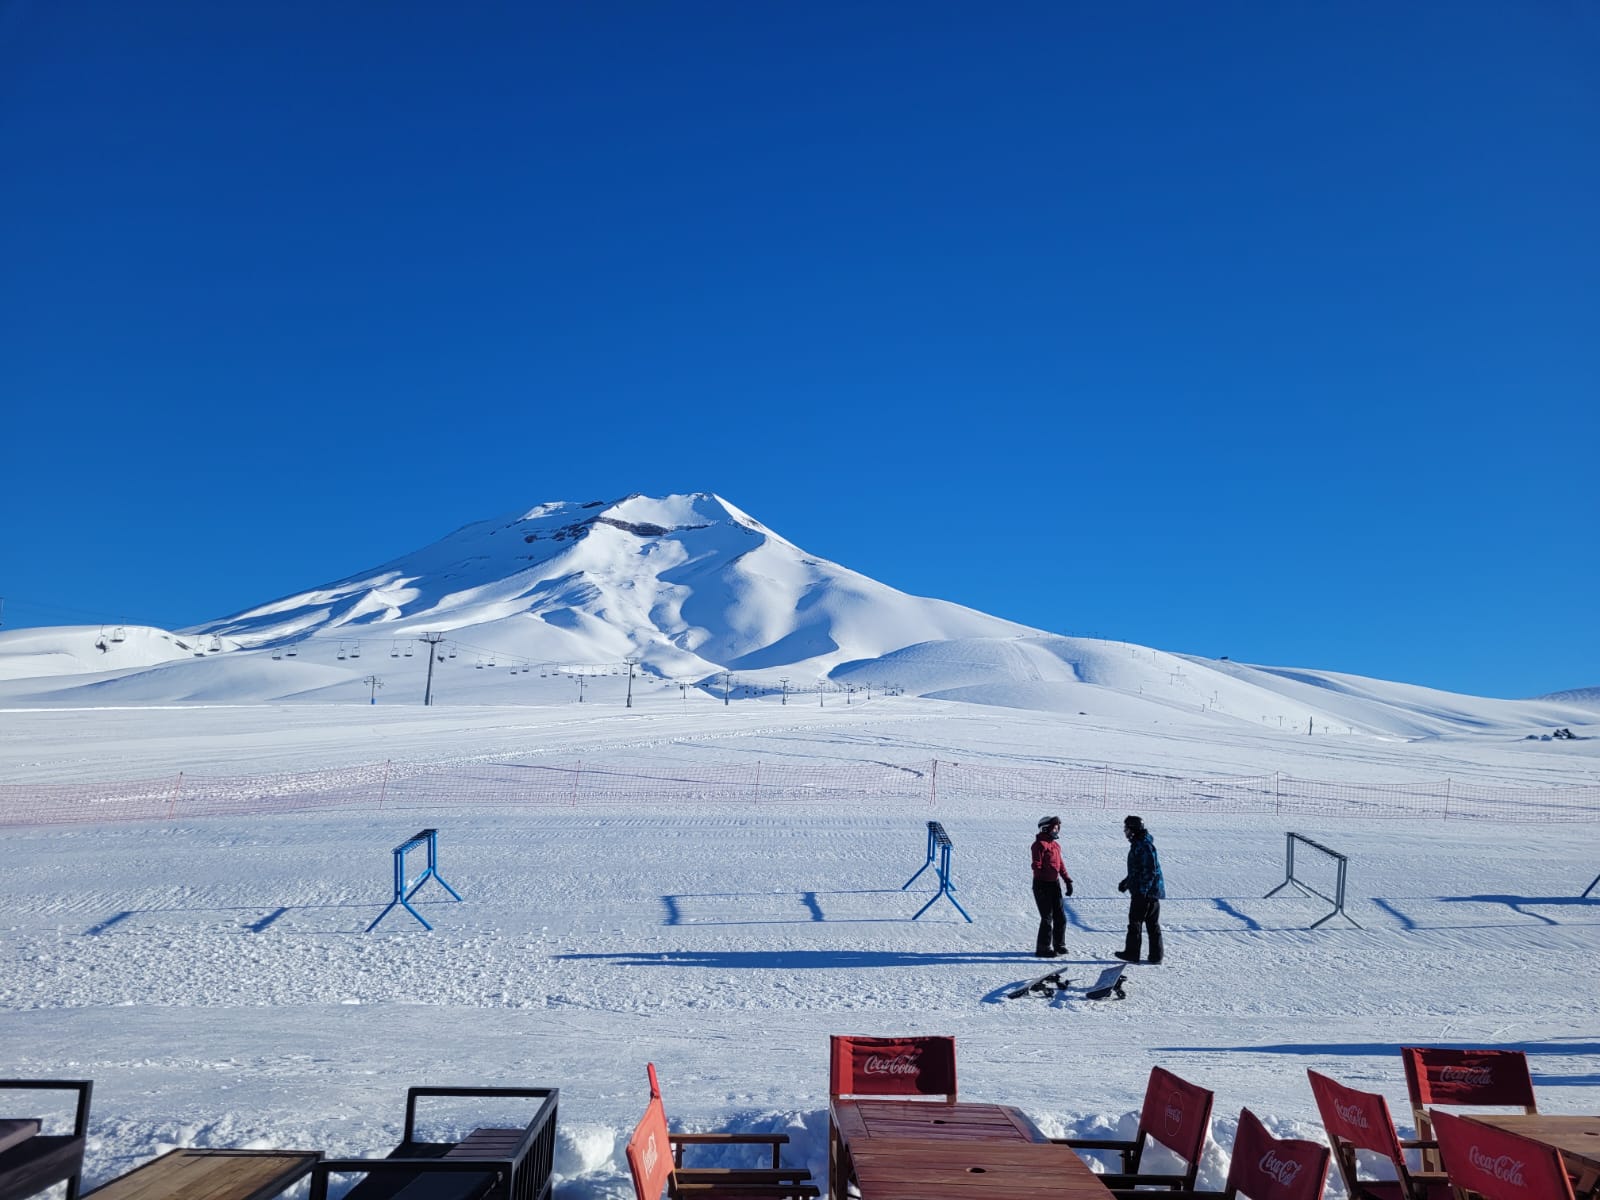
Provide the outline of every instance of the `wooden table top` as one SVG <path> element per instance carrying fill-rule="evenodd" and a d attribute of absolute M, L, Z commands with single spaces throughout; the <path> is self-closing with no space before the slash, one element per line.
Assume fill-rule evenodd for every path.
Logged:
<path fill-rule="evenodd" d="M 89 1193 L 98 1200 L 270 1200 L 309 1172 L 321 1156 L 319 1152 L 282 1150 L 176 1149 Z"/>
<path fill-rule="evenodd" d="M 835 1100 L 832 1106 L 835 1125 L 842 1140 L 854 1150 L 857 1143 L 884 1138 L 971 1142 L 1047 1142 L 1046 1138 L 1019 1109 L 1004 1105 L 892 1100 Z"/>
<path fill-rule="evenodd" d="M 1577 1160 L 1593 1170 L 1600 1170 L 1600 1115 L 1510 1114 L 1473 1114 L 1459 1113 L 1463 1117 L 1535 1140 L 1558 1149 L 1571 1160 Z"/>
<path fill-rule="evenodd" d="M 975 1141 L 935 1141 L 878 1137 L 850 1144 L 852 1168 L 863 1200 L 1107 1200 L 1110 1193 L 1078 1155 L 1067 1146 L 1045 1142 L 1001 1140 Z"/>

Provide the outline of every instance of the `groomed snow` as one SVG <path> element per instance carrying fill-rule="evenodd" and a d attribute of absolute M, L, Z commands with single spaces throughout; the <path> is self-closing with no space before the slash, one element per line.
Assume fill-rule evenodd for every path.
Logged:
<path fill-rule="evenodd" d="M 1309 822 L 1146 811 L 1167 874 L 1168 963 L 1134 968 L 1125 1002 L 1002 1000 L 1004 990 L 1038 973 L 1025 855 L 1040 813 L 1001 794 L 963 800 L 663 805 L 646 796 L 603 808 L 358 807 L 314 813 L 8 829 L 0 896 L 0 996 L 7 1075 L 94 1079 L 90 1187 L 173 1145 L 294 1146 L 342 1154 L 382 1154 L 396 1141 L 408 1084 L 535 1084 L 561 1087 L 559 1197 L 629 1197 L 622 1146 L 646 1099 L 644 1063 L 657 1062 L 671 1118 L 684 1128 L 782 1129 L 794 1138 L 787 1157 L 824 1173 L 829 1033 L 943 1032 L 957 1036 L 962 1097 L 1017 1104 L 1050 1133 L 1131 1133 L 1150 1066 L 1158 1063 L 1217 1092 L 1213 1134 L 1200 1184 L 1220 1188 L 1239 1107 L 1248 1105 L 1279 1133 L 1320 1138 L 1306 1067 L 1384 1094 L 1409 1126 L 1398 1046 L 1415 1043 L 1518 1047 L 1529 1053 L 1543 1110 L 1600 1112 L 1600 1033 L 1594 1007 L 1600 902 L 1578 897 L 1599 868 L 1595 821 L 1552 825 L 1324 818 Z M 1574 722 L 1575 741 L 1526 742 L 1520 713 L 1477 737 L 1307 736 L 1063 679 L 999 689 L 981 705 L 903 697 L 721 703 L 660 688 L 621 704 L 424 709 L 391 704 L 8 710 L 0 727 L 0 781 L 51 784 L 189 774 L 235 777 L 381 761 L 433 763 L 573 761 L 700 770 L 762 762 L 926 764 L 936 758 L 1035 770 L 1081 763 L 1186 777 L 1281 771 L 1312 779 L 1407 782 L 1449 775 L 1512 788 L 1594 786 L 1598 728 Z M 1064 852 L 1075 878 L 1068 974 L 1088 978 L 1119 941 L 1125 908 L 1120 810 L 1065 810 Z M 1262 896 L 1282 880 L 1288 827 L 1349 855 L 1352 925 L 1306 928 L 1328 909 L 1318 899 Z M 464 903 L 426 886 L 417 899 L 434 932 L 396 911 L 371 935 L 361 932 L 390 898 L 393 847 L 424 826 L 438 827 L 442 871 Z M 929 873 L 900 890 L 923 861 L 928 818 L 949 830 L 964 920 L 944 900 L 912 922 L 933 891 Z M 1038 686 L 1116 701 L 1089 709 L 1030 701 Z M 990 687 L 975 670 L 964 679 L 945 656 L 951 687 Z M 1060 655 L 1024 648 L 1035 665 Z"/>

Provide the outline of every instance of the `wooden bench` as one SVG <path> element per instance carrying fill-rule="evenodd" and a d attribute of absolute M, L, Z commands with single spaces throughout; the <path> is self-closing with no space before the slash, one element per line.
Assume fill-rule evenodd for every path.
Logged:
<path fill-rule="evenodd" d="M 362 1175 L 346 1196 L 346 1200 L 549 1200 L 555 1148 L 558 1088 L 408 1088 L 403 1140 L 384 1158 L 323 1159 L 312 1170 L 310 1200 L 326 1200 L 331 1175 Z M 431 1097 L 525 1099 L 539 1101 L 533 1117 L 521 1127 L 482 1127 L 455 1141 L 424 1141 L 417 1134 L 417 1099 Z"/>
<path fill-rule="evenodd" d="M 34 1118 L 5 1119 L 6 1133 L 0 1137 L 0 1200 L 25 1200 L 59 1183 L 66 1183 L 66 1200 L 78 1200 L 92 1086 L 92 1081 L 0 1079 L 0 1091 L 71 1091 L 77 1093 L 73 1130 L 66 1134 L 41 1133 L 42 1121 Z"/>
<path fill-rule="evenodd" d="M 310 1151 L 209 1149 L 180 1148 L 169 1152 L 85 1194 L 95 1200 L 270 1200 L 310 1173 L 321 1152 Z"/>

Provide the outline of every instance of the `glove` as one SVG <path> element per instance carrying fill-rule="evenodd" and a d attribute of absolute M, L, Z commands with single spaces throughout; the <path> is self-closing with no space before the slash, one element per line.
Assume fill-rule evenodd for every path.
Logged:
<path fill-rule="evenodd" d="M 1073 895 L 1073 883 L 1069 876 L 1063 879 L 1063 886 L 1065 895 L 1069 897 Z"/>
<path fill-rule="evenodd" d="M 1118 891 L 1126 893 L 1129 889 L 1129 880 L 1125 878 L 1118 883 Z"/>

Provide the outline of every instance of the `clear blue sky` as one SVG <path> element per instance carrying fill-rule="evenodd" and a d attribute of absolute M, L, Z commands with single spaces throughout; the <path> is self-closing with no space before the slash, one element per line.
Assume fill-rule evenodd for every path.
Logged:
<path fill-rule="evenodd" d="M 182 627 L 366 568 L 470 522 L 544 501 L 697 490 L 717 491 L 805 548 L 896 586 L 1036 625 L 1239 660 L 1335 669 L 1503 697 L 1600 684 L 1600 530 L 1595 479 L 1600 422 L 1600 11 L 1592 3 L 1096 4 L 71 4 L 0 2 L 0 582 L 5 628 L 108 620 Z"/>

